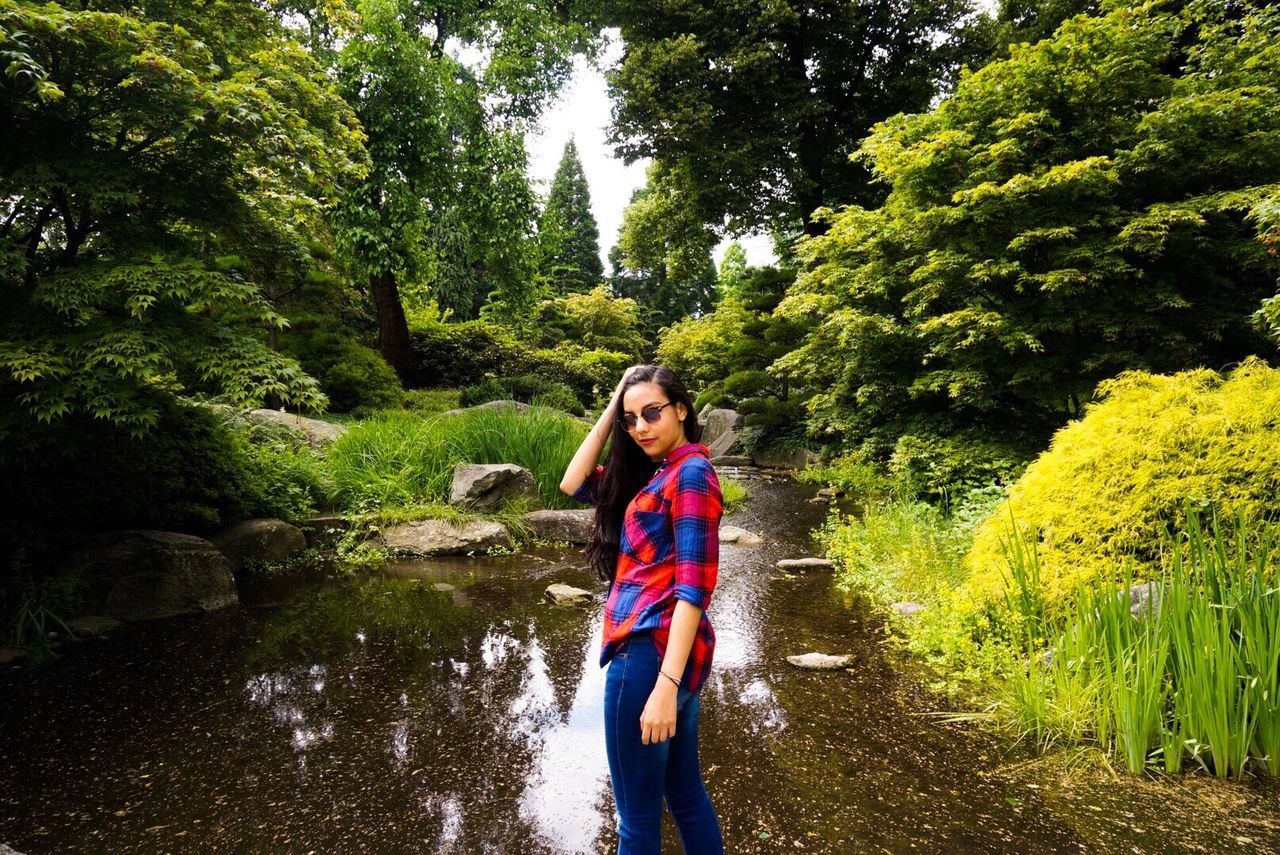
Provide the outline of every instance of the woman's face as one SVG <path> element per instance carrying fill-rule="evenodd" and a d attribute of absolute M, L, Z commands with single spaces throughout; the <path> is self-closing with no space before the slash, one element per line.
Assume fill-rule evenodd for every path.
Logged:
<path fill-rule="evenodd" d="M 633 384 L 625 391 L 621 404 L 620 419 L 626 412 L 635 415 L 637 421 L 635 429 L 627 433 L 638 444 L 653 461 L 660 461 L 671 451 L 687 442 L 683 421 L 687 414 L 687 408 L 681 403 L 662 406 L 670 401 L 660 385 L 651 381 Z M 645 407 L 662 407 L 658 422 L 650 424 L 641 413 Z"/>

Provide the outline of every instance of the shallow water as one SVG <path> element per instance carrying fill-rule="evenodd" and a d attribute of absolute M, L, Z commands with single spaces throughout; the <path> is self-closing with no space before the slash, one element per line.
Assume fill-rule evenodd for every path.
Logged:
<path fill-rule="evenodd" d="M 248 851 L 602 852 L 613 849 L 613 806 L 604 751 L 602 701 L 605 670 L 598 667 L 603 604 L 563 609 L 542 602 L 544 588 L 556 580 L 597 591 L 580 548 L 501 557 L 401 562 L 376 575 L 349 579 L 275 580 L 242 592 L 243 605 L 213 615 L 131 625 L 109 641 L 84 643 L 49 668 L 0 675 L 7 706 L 0 727 L 0 760 L 8 778 L 0 793 L 0 840 L 23 852 Z M 704 776 L 731 852 L 1072 851 L 1095 849 L 1074 823 L 1055 818 L 1035 789 L 989 773 L 1002 759 L 996 741 L 930 718 L 930 701 L 887 663 L 878 624 L 833 589 L 830 573 L 779 574 L 776 559 L 814 554 L 807 535 L 826 510 L 806 502 L 814 488 L 778 481 L 752 481 L 754 498 L 727 522 L 766 534 L 763 546 L 722 545 L 720 578 L 710 609 L 718 640 L 713 672 L 703 694 L 700 745 Z M 842 672 L 800 672 L 784 657 L 811 650 L 854 653 L 858 667 Z M 1125 850 L 1160 851 L 1160 843 L 1121 833 Z M 665 818 L 664 852 L 680 852 L 674 824 Z"/>

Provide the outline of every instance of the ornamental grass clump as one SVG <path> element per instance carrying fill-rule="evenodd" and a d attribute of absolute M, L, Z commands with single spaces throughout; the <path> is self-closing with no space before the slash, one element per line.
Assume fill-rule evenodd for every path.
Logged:
<path fill-rule="evenodd" d="M 1274 530 L 1263 523 L 1239 518 L 1224 530 L 1215 520 L 1207 535 L 1195 510 L 1187 510 L 1184 536 L 1168 543 L 1167 557 L 1156 580 L 1146 586 L 1147 597 L 1136 600 L 1132 562 L 1124 564 L 1120 587 L 1083 588 L 1073 600 L 1073 614 L 1061 624 L 1046 652 L 1031 632 L 1024 635 L 1023 666 L 1014 671 L 1006 687 L 1006 703 L 1019 730 L 1042 745 L 1094 743 L 1136 775 L 1156 763 L 1169 773 L 1181 771 L 1188 761 L 1217 776 L 1239 778 L 1248 770 L 1275 776 L 1280 770 L 1280 704 L 1276 703 L 1280 673 L 1280 592 L 1275 585 Z M 1036 554 L 1034 548 L 1009 555 L 1033 568 L 1012 572 L 1010 605 L 1034 601 L 1019 578 L 1033 585 Z"/>

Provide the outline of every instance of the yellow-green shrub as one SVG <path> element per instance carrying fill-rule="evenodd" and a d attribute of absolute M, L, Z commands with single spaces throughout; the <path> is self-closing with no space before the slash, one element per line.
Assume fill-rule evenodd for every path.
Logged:
<path fill-rule="evenodd" d="M 1001 539 L 1009 535 L 1010 508 L 1023 531 L 1037 542 L 1046 607 L 1052 613 L 1061 613 L 1078 585 L 1117 580 L 1124 555 L 1133 557 L 1138 574 L 1149 573 L 1157 566 L 1162 529 L 1181 526 L 1186 501 L 1230 515 L 1260 516 L 1277 510 L 1276 496 L 1280 493 L 1280 371 L 1252 357 L 1226 376 L 1204 368 L 1165 376 L 1130 371 L 1099 385 L 1101 400 L 1088 406 L 1084 416 L 1058 431 L 1048 450 L 1032 463 L 1011 490 L 1007 502 L 979 528 L 966 562 L 971 574 L 961 593 L 974 606 L 1002 598 L 1005 588 Z"/>

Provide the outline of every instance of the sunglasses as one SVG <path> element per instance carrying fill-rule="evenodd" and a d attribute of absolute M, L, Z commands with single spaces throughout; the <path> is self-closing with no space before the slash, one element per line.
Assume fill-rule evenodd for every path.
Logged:
<path fill-rule="evenodd" d="M 660 406 L 650 406 L 646 407 L 641 411 L 641 415 L 645 418 L 646 422 L 653 424 L 657 423 L 661 418 L 661 411 L 666 407 L 671 406 L 676 402 L 669 402 Z M 631 413 L 624 413 L 618 421 L 624 429 L 628 431 L 633 431 L 638 424 L 638 420 L 635 414 Z"/>

